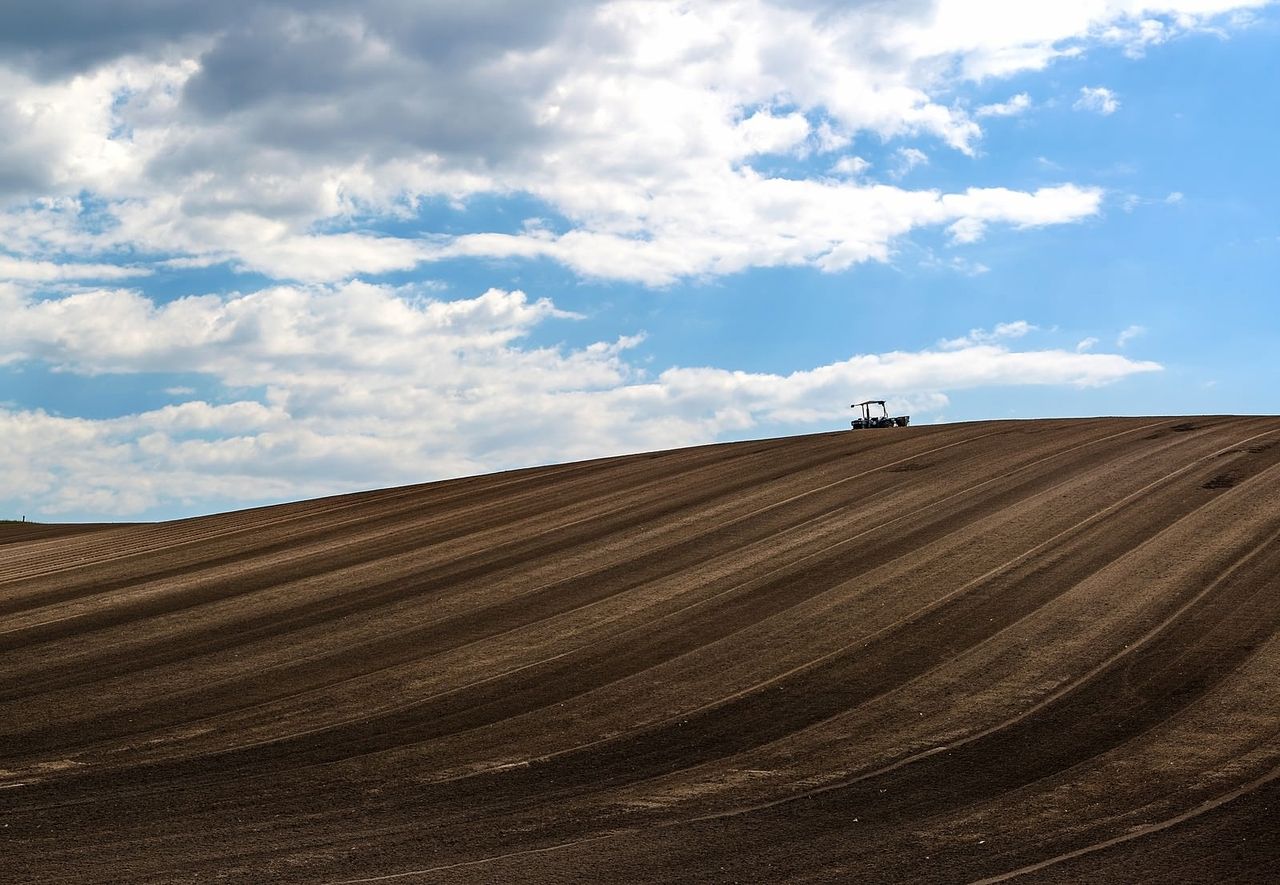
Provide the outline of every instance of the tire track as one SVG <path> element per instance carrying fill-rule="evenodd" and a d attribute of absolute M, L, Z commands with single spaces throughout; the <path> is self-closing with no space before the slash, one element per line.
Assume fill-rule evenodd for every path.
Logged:
<path fill-rule="evenodd" d="M 1214 799 L 1208 800 L 1181 814 L 1158 822 L 1138 827 L 1126 834 L 1108 839 L 1013 870 L 974 881 L 973 885 L 992 885 L 1024 876 L 1082 857 L 1155 834 L 1185 823 L 1256 792 L 1274 787 L 1280 779 L 1280 765 L 1267 773 L 1240 787 Z"/>

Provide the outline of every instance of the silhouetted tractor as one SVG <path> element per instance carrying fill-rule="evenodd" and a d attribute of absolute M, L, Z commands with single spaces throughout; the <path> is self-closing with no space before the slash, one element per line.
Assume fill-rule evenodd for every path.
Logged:
<path fill-rule="evenodd" d="M 852 429 L 906 427 L 910 421 L 910 416 L 889 417 L 884 400 L 871 400 L 851 405 L 851 408 L 861 408 L 861 417 L 853 420 L 851 424 Z M 878 416 L 872 414 L 872 406 L 879 406 L 882 414 Z"/>

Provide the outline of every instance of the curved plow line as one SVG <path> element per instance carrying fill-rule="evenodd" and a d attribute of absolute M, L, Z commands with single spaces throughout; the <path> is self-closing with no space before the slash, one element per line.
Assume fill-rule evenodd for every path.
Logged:
<path fill-rule="evenodd" d="M 1048 867 L 1167 829 L 1211 811 L 1252 792 L 1280 778 L 1280 765 L 1265 774 L 1226 794 L 1204 802 L 1177 816 L 1155 823 L 1142 826 L 1126 834 L 1106 840 L 992 877 L 976 880 L 971 885 L 991 885 L 1044 869 Z"/>
<path fill-rule="evenodd" d="M 958 741 L 931 748 L 870 772 L 805 792 L 771 801 L 687 819 L 679 823 L 715 820 L 755 812 L 806 799 L 851 786 L 867 780 L 876 778 L 943 752 L 961 747 L 1010 727 L 1032 716 L 1083 686 L 1120 661 L 1143 648 L 1200 601 L 1210 594 L 1224 581 L 1280 538 L 1279 529 L 1238 559 L 1228 570 L 1161 622 L 1133 643 L 1108 658 L 1069 684 L 1058 689 L 1021 713 Z"/>
<path fill-rule="evenodd" d="M 462 685 L 449 688 L 405 704 L 388 705 L 369 715 L 356 716 L 281 736 L 276 736 L 217 750 L 209 754 L 215 756 L 246 751 L 273 744 L 301 738 L 365 721 L 373 716 L 384 715 L 404 711 L 419 705 L 429 703 L 454 693 L 478 687 L 532 668 L 558 660 L 596 644 L 591 642 L 567 650 L 558 654 L 520 665 Z M 902 459 L 895 460 L 790 497 L 784 501 L 766 506 L 755 512 L 761 512 L 824 491 L 833 486 L 896 466 L 919 457 L 995 435 L 1001 431 L 987 433 L 917 453 Z M 545 620 L 587 609 L 604 603 L 606 600 L 597 600 L 528 624 L 518 626 L 491 636 L 477 639 L 458 647 L 455 651 L 510 634 L 517 632 Z M 1108 436 L 1075 446 L 1025 465 L 999 478 L 1003 478 L 1051 459 L 1089 445 L 1105 441 L 1167 422 L 1158 422 Z M 672 617 L 733 592 L 746 585 L 765 578 L 785 569 L 780 568 L 741 584 L 735 585 L 713 596 L 693 603 L 668 613 L 662 617 Z M 35 806 L 39 808 L 89 804 L 100 801 L 92 796 L 78 799 Z M 447 783 L 489 773 L 502 769 L 494 768 L 443 779 L 431 783 Z M 904 518 L 900 516 L 881 524 L 871 527 L 841 543 L 846 543 L 866 534 L 888 526 Z M 928 505 L 934 507 L 988 483 L 997 481 L 993 479 L 968 488 Z M 286 770 L 299 771 L 328 766 L 336 762 L 320 762 L 296 766 Z M 215 719 L 224 714 L 207 717 L 201 717 L 179 723 L 188 726 Z M 650 622 L 645 622 L 616 635 L 622 635 L 647 626 Z M 338 761 L 369 755 L 375 755 L 383 750 L 376 750 L 369 753 L 356 754 Z M 376 673 L 379 669 L 341 681 L 346 682 Z M 289 695 L 282 699 L 294 698 L 308 693 L 309 689 Z M 144 788 L 128 795 L 136 795 L 150 791 Z M 588 573 L 584 571 L 571 577 L 577 577 Z M 568 748 L 565 752 L 571 752 L 579 748 Z M 528 765 L 527 761 L 515 765 Z M 505 764 L 502 768 L 513 767 Z M 588 747 L 597 742 L 582 746 Z"/>
<path fill-rule="evenodd" d="M 921 616 L 938 609 L 952 599 L 967 593 L 991 578 L 1019 564 L 1048 546 L 1118 509 L 1122 508 L 1153 488 L 1197 466 L 1201 461 L 1213 458 L 1222 452 L 1251 440 L 1275 431 L 1267 431 L 1230 445 L 1204 456 L 1152 482 L 1115 503 L 1063 530 L 1032 548 L 964 584 L 960 587 L 899 619 L 847 645 L 753 685 L 686 711 L 655 724 L 660 725 L 711 709 L 722 704 L 762 690 L 789 677 L 890 633 Z M 599 740 L 530 759 L 527 763 L 539 763 L 613 740 L 612 737 Z M 935 506 L 982 485 L 1004 478 L 1011 474 L 1000 477 L 985 482 L 930 505 Z M 807 793 L 802 795 L 774 802 L 773 804 L 804 798 L 815 793 Z M 837 546 L 841 546 L 859 538 L 865 532 L 851 537 Z M 867 530 L 868 533 L 893 523 L 896 519 Z M 1045 490 L 1045 494 L 1067 484 L 1069 480 Z M 939 752 L 947 748 L 936 748 L 927 754 Z M 821 792 L 841 785 L 834 785 L 815 792 Z M 1025 469 L 1039 463 L 1038 461 L 1020 468 Z M 1065 454 L 1088 443 L 1060 453 Z M 1094 442 L 1102 442 L 1113 437 L 1107 437 Z M 766 578 L 773 573 L 768 573 L 757 580 Z M 726 593 L 738 588 L 730 588 Z"/>
<path fill-rule="evenodd" d="M 586 515 L 547 527 L 523 538 L 517 543 L 527 543 L 582 524 L 629 512 L 635 508 L 633 503 L 624 503 L 600 512 L 590 512 Z M 815 494 L 834 486 L 911 460 L 915 458 L 998 434 L 1004 431 L 991 431 L 991 432 L 932 449 L 870 469 L 797 495 L 777 504 L 784 504 L 811 494 Z M 719 462 L 699 463 L 681 470 L 673 474 L 654 477 L 627 488 L 631 493 L 660 486 L 674 477 L 721 469 L 725 466 Z M 126 551 L 113 556 L 95 560 L 91 563 L 81 563 L 47 571 L 39 570 L 33 573 L 40 575 L 52 574 L 146 554 L 153 551 L 149 548 Z M 43 628 L 84 616 L 84 612 L 75 612 L 57 618 L 0 631 L 0 637 Z M 325 526 L 323 532 L 330 533 L 348 525 L 357 524 L 369 517 L 355 516 Z M 590 505 L 592 499 L 586 498 L 566 503 L 551 512 L 579 510 Z M 224 536 L 260 530 L 260 526 L 240 529 L 230 529 L 207 537 L 215 540 Z M 169 591 L 162 587 L 146 592 L 137 599 L 163 598 Z M 281 523 L 312 517 L 317 514 L 311 513 L 302 513 L 281 518 L 270 524 Z M 545 519 L 547 514 L 530 513 L 517 522 L 537 523 Z M 294 554 L 289 561 L 305 561 L 311 554 L 305 551 Z M 509 480 L 489 488 L 499 488 L 512 484 L 529 481 L 527 478 Z M 83 601 L 107 591 L 76 596 L 73 601 Z M 766 456 L 768 451 L 759 451 L 743 457 L 753 458 Z M 528 491 L 527 496 L 534 499 L 541 491 L 535 488 Z M 182 543 L 203 543 L 207 538 L 198 537 Z M 457 500 L 466 497 L 465 492 L 449 497 L 447 501 Z M 396 495 L 396 499 L 413 494 L 413 490 L 408 490 Z M 33 611 L 46 606 L 35 605 L 21 611 Z M 353 541 L 346 546 L 359 547 L 361 542 Z M 31 574 L 25 574 L 11 580 L 18 580 Z M 197 569 L 186 574 L 196 574 L 202 569 Z M 10 579 L 4 579 L 0 584 L 11 582 Z M 404 533 L 406 529 L 399 529 L 399 533 Z M 169 548 L 182 545 L 168 545 Z M 60 604 L 54 601 L 50 606 Z M 487 531 L 497 531 L 496 527 Z M 310 578 L 303 578 L 299 580 L 310 580 Z M 338 506 L 335 511 L 343 508 Z"/>
<path fill-rule="evenodd" d="M 657 825 L 649 829 L 661 829 L 738 816 L 807 799 L 880 776 L 935 755 L 970 743 L 1024 720 L 1082 685 L 1119 660 L 1147 644 L 1198 601 L 1246 563 L 1280 537 L 1279 530 L 1243 556 L 1211 584 L 1132 645 L 1109 658 L 1078 679 L 1055 692 L 1019 715 L 958 742 L 933 748 L 881 768 L 835 784 L 769 802 Z M 871 638 L 902 623 L 1014 565 L 1047 545 L 1121 507 L 1156 486 L 1197 466 L 1200 462 L 1274 431 L 1265 431 L 1203 456 L 1164 476 L 963 586 L 945 597 L 867 638 Z M 354 885 L 358 883 L 382 881 L 480 865 L 512 858 L 552 852 L 640 832 L 642 828 L 628 828 L 554 845 L 439 866 L 369 878 L 335 881 L 327 885 Z M 1207 802 L 1185 814 L 1134 833 L 1043 862 L 975 885 L 982 885 L 1036 870 L 1048 865 L 1173 825 L 1238 797 L 1280 776 L 1279 767 L 1266 776 L 1216 800 Z M 845 650 L 840 649 L 756 686 L 685 713 L 697 712 L 767 685 Z M 605 738 L 528 761 L 541 762 L 610 740 Z M 445 783 L 472 777 L 473 773 L 432 783 Z"/>
<path fill-rule="evenodd" d="M 993 432 L 935 448 L 840 479 L 755 509 L 715 526 L 705 534 L 727 530 L 767 512 L 805 498 L 817 495 L 843 483 L 892 467 L 909 460 L 995 435 Z M 478 638 L 450 649 L 452 653 L 526 629 L 555 618 L 579 613 L 616 598 L 620 594 L 634 591 L 639 585 L 625 588 L 607 597 L 586 602 L 510 628 L 502 631 Z M 499 673 L 479 681 L 452 688 L 429 696 L 422 701 L 431 701 L 449 693 L 468 689 L 540 663 L 547 663 L 589 646 L 583 645 L 544 660 Z M 595 573 L 597 569 L 583 569 L 576 572 L 536 586 L 507 599 L 515 601 L 540 593 L 552 587 L 588 577 Z M 263 671 L 262 676 L 277 670 L 290 668 L 328 657 L 333 652 L 323 652 L 290 660 Z M 823 519 L 849 505 L 840 505 L 775 533 L 774 537 L 797 531 Z M 400 663 L 365 671 L 321 687 L 328 688 L 396 668 Z M 313 687 L 273 698 L 263 703 L 272 703 L 296 698 L 318 689 Z M 238 681 L 234 676 L 219 681 L 205 684 L 204 688 L 219 687 Z M 901 516 L 889 522 L 876 525 L 866 531 L 872 531 L 886 527 Z M 396 712 L 405 706 L 386 707 L 378 712 Z M 719 594 L 701 601 L 693 606 L 718 598 Z M 603 514 L 610 515 L 626 508 L 617 508 Z M 687 606 L 669 614 L 679 614 L 691 606 Z M 670 572 L 659 575 L 656 580 L 671 576 Z M 723 592 L 729 592 L 743 585 L 736 585 Z M 196 720 L 184 720 L 184 722 L 198 722 L 209 716 Z M 406 635 L 402 634 L 385 634 L 384 637 Z M 935 506 L 950 498 L 927 505 Z M 349 724 L 350 720 L 336 725 Z"/>
<path fill-rule="evenodd" d="M 1086 447 L 1108 441 L 1115 438 L 1157 426 L 1168 421 L 1145 425 L 1097 439 L 1091 440 L 1038 459 L 999 476 L 975 484 L 931 503 L 925 507 L 910 514 L 905 514 L 868 528 L 839 542 L 819 552 L 812 553 L 790 563 L 754 577 L 748 581 L 730 587 L 714 595 L 662 615 L 659 619 L 675 617 L 691 609 L 705 605 L 728 594 L 736 592 L 749 585 L 766 581 L 772 577 L 792 569 L 804 562 L 818 556 L 828 556 L 832 551 L 848 545 L 868 534 L 888 527 L 908 517 L 944 504 L 958 497 L 969 494 L 975 490 L 1046 462 Z M 477 681 L 445 690 L 409 704 L 398 705 L 378 710 L 379 714 L 398 712 L 425 703 L 502 678 L 506 675 L 533 667 L 543 663 L 549 663 L 591 646 L 593 642 L 582 645 L 545 659 L 529 663 L 505 672 L 493 675 Z M 655 724 L 657 726 L 713 707 L 769 685 L 778 680 L 803 670 L 828 658 L 847 650 L 850 645 L 794 668 L 761 684 L 712 701 Z M 785 503 L 823 491 L 833 486 L 913 460 L 919 457 L 993 435 L 997 432 L 992 432 L 913 455 L 830 483 L 825 486 L 794 496 L 779 504 Z M 235 752 L 301 737 L 360 722 L 370 717 L 363 716 L 352 718 L 333 724 L 310 729 L 303 732 L 265 740 L 219 752 Z M 613 740 L 616 736 L 593 741 L 527 760 L 515 764 L 521 766 L 543 762 Z M 910 620 L 917 615 L 930 609 L 937 603 L 925 607 L 853 644 L 858 645 Z M 488 769 L 430 782 L 434 784 L 443 784 L 491 773 L 497 769 Z M 644 622 L 614 635 L 610 638 L 616 638 L 649 626 L 653 622 Z M 524 625 L 474 642 L 487 641 L 509 633 L 524 629 L 529 625 Z M 294 771 L 334 764 L 329 762 L 323 762 L 300 766 L 288 770 Z M 601 604 L 607 600 L 598 600 L 565 613 L 577 611 Z M 343 759 L 359 758 L 366 755 L 375 755 L 383 750 L 378 750 L 371 753 L 356 754 Z M 1071 481 L 1067 480 L 1046 490 L 1047 493 Z M 677 660 L 690 654 L 692 650 L 671 659 Z M 1197 462 L 1177 471 L 1188 469 Z M 1157 483 L 1170 477 L 1164 476 Z M 1011 564 L 1017 560 L 1012 560 L 1005 565 Z M 511 767 L 510 763 L 502 768 Z M 980 580 L 984 580 L 988 576 L 983 576 Z M 763 510 L 776 505 L 770 505 Z M 939 603 L 949 597 L 944 597 Z"/>
<path fill-rule="evenodd" d="M 1211 458 L 1224 451 L 1274 431 L 1267 431 L 1237 442 L 1202 457 L 1158 479 L 1122 500 L 1074 525 L 1055 536 L 971 581 L 951 593 L 868 635 L 849 645 L 833 651 L 814 660 L 793 668 L 766 681 L 683 712 L 674 717 L 655 723 L 653 727 L 714 707 L 727 701 L 731 701 L 799 672 L 895 629 L 917 617 L 930 611 L 981 582 L 1016 564 L 1049 543 L 1125 504 L 1128 500 L 1169 479 L 1194 467 L 1199 461 Z M 1000 476 L 989 479 L 963 489 L 929 504 L 926 509 L 935 508 L 978 489 L 1076 451 L 1171 422 L 1167 420 L 1151 423 L 1084 442 L 1034 460 Z M 487 684 L 522 671 L 561 659 L 591 646 L 594 641 L 546 658 L 520 665 L 469 683 L 444 690 L 406 704 L 390 705 L 380 709 L 374 715 L 383 715 L 407 710 L 452 694 Z M 275 736 L 218 750 L 208 755 L 217 756 L 245 751 L 298 739 L 355 724 L 370 719 L 369 714 L 345 719 L 281 736 Z M 929 454 L 962 445 L 997 434 L 998 430 L 980 436 L 955 442 L 893 461 L 791 497 L 774 505 L 767 505 L 763 510 L 821 492 L 833 486 L 865 476 Z M 717 594 L 666 614 L 663 618 L 674 617 L 690 609 L 698 607 L 739 590 L 747 585 L 768 579 L 818 555 L 813 553 L 787 565 L 755 577 L 748 581 L 726 589 Z M 588 742 L 513 764 L 521 767 L 536 763 L 542 763 L 558 757 L 581 751 L 614 739 L 610 737 Z M 840 542 L 836 547 L 843 547 L 868 534 L 887 527 L 921 511 L 917 510 L 912 514 L 905 514 L 868 528 Z M 432 781 L 432 785 L 449 783 L 487 774 L 514 766 L 507 763 L 499 768 L 487 769 Z M 301 771 L 329 766 L 337 763 L 327 761 L 290 767 L 288 771 Z M 525 628 L 531 625 L 523 625 L 493 636 L 477 640 L 459 647 L 464 648 L 477 643 L 491 640 Z M 92 797 L 86 797 L 66 803 L 53 803 L 53 805 L 91 803 L 95 801 Z M 346 757 L 338 762 L 369 755 L 376 755 L 384 750 L 375 750 L 368 753 L 361 753 Z M 567 614 L 601 604 L 606 600 L 599 600 L 571 610 Z M 649 626 L 647 621 L 614 636 L 619 636 Z M 211 716 L 183 722 L 188 725 L 206 721 Z M 797 795 L 770 804 L 776 804 L 806 797 Z M 1044 491 L 1049 492 L 1072 481 L 1067 480 Z M 936 748 L 916 758 L 942 751 L 947 748 Z M 841 785 L 833 785 L 805 795 L 836 788 Z M 692 653 L 686 652 L 674 658 L 678 659 Z M 822 556 L 831 553 L 829 549 L 822 551 Z M 737 812 L 725 812 L 726 816 Z M 881 772 L 873 772 L 869 777 Z M 594 840 L 602 837 L 589 837 Z"/>
<path fill-rule="evenodd" d="M 20 572 L 0 573 L 0 586 L 37 575 L 49 575 L 149 554 L 161 550 L 170 550 L 193 544 L 199 544 L 280 527 L 294 522 L 331 516 L 353 508 L 397 503 L 423 493 L 423 484 L 416 484 L 399 489 L 349 493 L 360 497 L 356 499 L 298 512 L 291 507 L 289 512 L 246 527 L 229 527 L 209 533 L 188 533 L 179 535 L 178 540 L 159 543 L 183 526 L 206 517 L 193 517 L 166 523 L 150 524 L 170 530 L 153 538 L 145 545 L 140 545 L 86 562 L 81 558 L 73 564 L 51 568 L 46 567 Z M 539 469 L 546 471 L 535 476 L 510 477 L 484 487 L 483 491 L 491 491 L 575 472 L 594 462 L 578 462 Z M 433 506 L 464 500 L 475 490 L 468 489 L 428 502 Z M 325 526 L 326 531 L 357 523 L 366 517 L 352 516 Z M 292 504 L 306 504 L 327 499 L 321 498 Z M 460 481 L 472 480 L 480 477 L 462 477 Z M 231 514 L 213 514 L 210 518 L 227 516 Z M 529 489 L 531 496 L 537 489 Z M 348 497 L 344 494 L 332 497 Z"/>
<path fill-rule="evenodd" d="M 1214 590 L 1224 581 L 1273 543 L 1280 538 L 1280 529 L 1247 552 L 1209 585 L 1168 617 L 1122 651 L 1114 654 L 1078 679 L 1049 695 L 1041 701 L 1018 715 L 958 742 L 932 748 L 878 769 L 837 784 L 830 784 L 821 788 L 788 797 L 746 807 L 737 808 L 680 821 L 670 821 L 648 829 L 667 829 L 674 826 L 682 826 L 706 821 L 721 820 L 771 808 L 813 797 L 881 776 L 924 759 L 979 740 L 1026 719 L 1088 682 L 1123 658 L 1128 656 L 1151 642 L 1181 616 Z M 1165 821 L 1150 824 L 1121 836 L 1096 843 L 1025 867 L 975 882 L 973 885 L 987 885 L 1025 875 L 1062 862 L 1107 848 L 1134 839 L 1174 826 L 1218 807 L 1244 795 L 1250 793 L 1280 776 L 1280 767 L 1277 768 L 1229 793 L 1202 803 L 1189 811 Z M 577 839 L 541 848 L 533 848 L 490 857 L 478 858 L 473 861 L 464 861 L 436 867 L 430 867 L 361 879 L 346 879 L 331 882 L 327 885 L 356 885 L 360 882 L 373 882 L 393 880 L 462 868 L 480 866 L 490 863 L 518 857 L 527 857 L 555 852 L 561 850 L 615 838 L 622 835 L 634 835 L 642 830 L 638 827 L 630 827 L 624 830 L 619 830 L 582 839 Z M 1183 467 L 1140 490 L 1137 494 L 1196 465 L 1198 461 L 1194 461 L 1189 465 Z M 1122 506 L 1126 499 L 1122 499 L 1111 508 Z M 1267 434 L 1257 434 L 1256 437 L 1249 437 L 1245 442 Z M 1091 519 L 1102 514 L 1095 514 Z"/>
<path fill-rule="evenodd" d="M 228 528 L 209 533 L 188 533 L 177 540 L 160 543 L 168 536 L 163 533 L 151 539 L 151 544 L 139 545 L 85 562 L 81 552 L 65 558 L 78 560 L 73 564 L 0 574 L 0 585 L 14 582 L 36 575 L 50 575 L 152 553 L 158 550 L 173 549 L 184 545 L 228 538 L 240 534 L 255 532 L 284 525 L 303 519 L 326 516 L 371 502 L 363 501 L 348 501 L 312 511 L 293 512 L 246 527 Z M 377 503 L 399 500 L 421 490 L 413 488 L 381 500 Z M 201 518 L 194 517 L 189 520 L 179 520 L 169 526 L 171 535 L 177 528 L 178 524 Z M 334 525 L 339 526 L 351 523 L 350 519 Z M 100 547 L 108 547 L 104 542 Z M 161 528 L 167 524 L 160 523 Z"/>
<path fill-rule="evenodd" d="M 544 664 L 553 662 L 574 653 L 590 647 L 593 643 L 589 643 L 572 648 L 552 656 L 523 664 L 466 684 L 452 687 L 435 693 L 406 704 L 389 705 L 376 711 L 372 715 L 383 715 L 410 709 L 417 705 L 431 702 L 451 694 L 478 687 L 513 674 Z M 863 477 L 870 474 L 890 468 L 922 456 L 932 454 L 942 450 L 969 443 L 998 433 L 994 431 L 989 433 L 952 443 L 912 455 L 908 457 L 881 465 L 841 479 L 793 496 L 782 501 L 767 505 L 741 518 L 749 518 L 771 509 L 824 491 L 839 484 Z M 286 735 L 273 737 L 246 744 L 238 745 L 216 751 L 215 755 L 244 751 L 279 742 L 288 741 L 348 725 L 353 725 L 370 718 L 370 715 L 361 715 Z M 491 641 L 508 634 L 518 632 L 543 621 L 588 609 L 608 601 L 606 598 L 563 611 L 527 624 L 517 626 L 493 635 L 477 639 L 451 650 L 455 652 L 483 642 Z M 712 601 L 722 596 L 733 592 L 750 583 L 768 578 L 776 572 L 783 571 L 784 567 L 754 578 L 747 582 L 730 587 L 716 595 L 693 603 L 668 613 L 662 617 L 673 617 L 691 609 Z M 871 527 L 841 543 L 846 543 L 866 534 L 889 526 L 906 517 L 900 516 L 881 524 Z M 958 495 L 965 494 L 979 487 L 995 480 L 986 480 L 977 486 L 973 486 L 931 504 L 930 507 L 945 503 Z M 384 669 L 394 669 L 394 667 L 382 668 L 358 675 L 341 681 L 345 682 L 375 674 Z M 214 717 L 203 717 L 191 720 L 184 720 L 181 724 L 190 725 L 202 722 Z M 309 689 L 271 701 L 294 698 L 305 694 L 314 689 Z M 590 574 L 588 569 L 565 578 L 565 580 L 570 580 Z M 326 762 L 312 765 L 304 765 L 292 770 L 298 770 L 331 764 Z M 650 622 L 645 622 L 616 635 L 622 635 L 633 630 L 645 627 Z M 1102 442 L 1122 434 L 1116 434 L 1092 442 Z M 810 519 L 788 530 L 793 530 L 814 520 Z M 1022 470 L 1041 462 L 1037 461 L 1017 469 Z M 1124 433 L 1131 433 L 1153 425 L 1147 425 Z M 574 523 L 587 521 L 595 516 L 573 521 Z M 453 779 L 441 780 L 432 783 L 446 783 Z M 1064 454 L 1081 446 L 1077 446 L 1058 454 Z M 617 512 L 626 508 L 616 508 L 613 512 Z M 5 631 L 0 631 L 0 636 L 6 635 Z M 57 619 L 46 623 L 57 623 Z M 544 588 L 540 587 L 531 592 Z M 732 522 L 725 525 L 732 526 Z M 808 558 L 817 554 L 810 554 Z M 797 562 L 804 562 L 803 558 Z M 555 531 L 550 529 L 546 531 Z"/>
<path fill-rule="evenodd" d="M 622 505 L 600 513 L 595 513 L 549 527 L 528 536 L 521 542 L 530 541 L 587 522 L 627 511 L 631 508 L 626 505 Z M 86 616 L 82 610 L 61 617 L 22 626 L 0 632 L 1 637 L 23 632 L 36 630 Z M 141 593 L 132 601 L 144 601 L 163 598 L 172 591 L 162 586 Z M 357 516 L 340 521 L 324 527 L 323 531 L 327 533 L 335 531 L 349 525 L 361 523 L 366 517 Z M 305 562 L 314 554 L 309 550 L 294 550 L 283 562 Z M 95 561 L 92 565 L 137 555 L 143 555 L 149 551 L 125 552 L 117 556 Z M 101 591 L 75 597 L 72 602 L 81 602 L 110 591 Z M 578 501 L 560 509 L 579 508 L 586 505 L 588 501 Z M 356 548 L 363 546 L 364 541 L 347 541 L 346 546 Z M 538 522 L 538 514 L 531 514 L 523 519 L 527 522 Z M 241 532 L 257 531 L 256 528 L 233 530 L 223 534 L 235 534 Z M 184 573 L 189 576 L 198 575 L 203 569 L 198 568 Z M 285 520 L 306 518 L 315 514 L 301 514 Z M 638 487 L 640 488 L 657 484 L 661 480 L 653 480 Z M 401 528 L 385 534 L 405 533 L 407 529 Z M 70 566 L 64 569 L 57 569 L 48 573 L 69 570 L 80 566 Z M 311 580 L 315 575 L 297 579 L 302 582 Z M 26 611 L 33 611 L 45 606 L 36 605 Z M 192 543 L 202 543 L 205 538 L 197 538 Z M 536 490 L 530 492 L 530 498 L 537 494 Z M 270 585 L 267 589 L 273 589 L 279 585 Z M 170 610 L 161 614 L 173 614 Z M 140 583 L 153 583 L 148 580 Z M 209 536 L 215 538 L 221 535 Z"/>
<path fill-rule="evenodd" d="M 623 833 L 619 832 L 565 842 L 540 848 L 520 851 L 477 860 L 460 862 L 428 868 L 363 878 L 336 880 L 325 883 L 323 885 L 356 885 L 360 883 L 379 882 L 481 865 L 494 861 L 539 854 L 549 853 L 576 846 L 610 838 Z"/>

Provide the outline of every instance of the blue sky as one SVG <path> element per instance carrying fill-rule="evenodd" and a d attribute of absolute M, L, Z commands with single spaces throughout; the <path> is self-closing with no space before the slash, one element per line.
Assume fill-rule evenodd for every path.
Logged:
<path fill-rule="evenodd" d="M 59 0 L 0 12 L 0 262 L 0 518 L 153 519 L 583 457 L 846 427 L 850 401 L 881 396 L 919 423 L 1011 417 L 1280 412 L 1275 280 L 1279 279 L 1280 8 L 1230 0 L 1063 3 L 633 3 L 479 4 L 261 2 L 210 7 Z"/>

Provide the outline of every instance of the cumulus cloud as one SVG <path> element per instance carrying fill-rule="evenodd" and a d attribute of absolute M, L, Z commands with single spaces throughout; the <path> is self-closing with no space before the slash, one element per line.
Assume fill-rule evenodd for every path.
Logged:
<path fill-rule="evenodd" d="M 902 4 L 817 5 L 746 0 L 715 4 L 662 2 L 423 4 L 406 0 L 236 3 L 167 6 L 139 0 L 8 5 L 0 14 L 0 201 L 11 200 L 0 230 L 13 257 L 36 261 L 128 250 L 159 261 L 219 261 L 286 280 L 322 281 L 407 270 L 435 255 L 543 254 L 593 276 L 610 276 L 611 259 L 590 260 L 587 248 L 633 252 L 627 241 L 663 241 L 710 205 L 715 224 L 699 238 L 696 262 L 655 256 L 663 272 L 638 275 L 634 259 L 618 263 L 622 277 L 659 283 L 683 275 L 713 275 L 759 264 L 808 263 L 831 271 L 890 255 L 893 241 L 919 227 L 954 222 L 902 208 L 933 194 L 811 177 L 795 182 L 754 170 L 767 155 L 805 156 L 844 149 L 866 133 L 882 140 L 909 138 L 970 154 L 983 135 L 977 120 L 1024 109 L 1025 93 L 970 114 L 951 96 L 966 83 L 1038 69 L 1094 43 L 1152 44 L 1192 30 L 1222 26 L 1220 15 L 1253 5 L 1256 0 L 1170 0 L 1117 4 L 1002 4 L 981 17 L 960 0 Z M 373 236 L 359 221 L 410 215 L 424 198 L 464 205 L 474 195 L 515 193 L 543 200 L 573 235 L 554 248 L 506 239 L 510 231 L 472 231 L 482 238 Z M 761 249 L 736 242 L 742 228 L 771 231 L 779 241 Z M 94 219 L 79 219 L 57 203 L 93 196 Z M 977 238 L 986 223 L 969 217 L 951 232 L 959 243 Z M 1116 98 L 1098 86 L 1088 98 L 1104 111 Z M 886 174 L 919 164 L 912 146 Z M 1042 223 L 1071 223 L 1081 215 L 1068 212 Z M 732 206 L 740 224 L 716 218 Z M 789 239 L 829 246 L 786 248 Z"/>
<path fill-rule="evenodd" d="M 1115 93 L 1106 87 L 1081 87 L 1079 97 L 1073 105 L 1074 109 L 1105 115 L 1110 115 L 1120 108 L 1120 103 Z"/>
<path fill-rule="evenodd" d="M 991 222 L 1003 222 L 1027 228 L 1086 218 L 1096 212 L 1102 197 L 1102 190 L 1095 188 L 1079 188 L 1071 185 L 1037 189 L 1032 193 L 1013 191 L 1002 188 L 970 189 L 962 194 L 943 195 L 940 202 L 955 220 L 947 228 L 953 242 L 961 244 L 974 242 L 982 238 Z"/>
<path fill-rule="evenodd" d="M 206 377 L 231 401 L 192 400 L 109 419 L 89 420 L 14 408 L 1 409 L 0 481 L 27 512 L 132 515 L 160 505 L 281 499 L 583 457 L 707 442 L 780 422 L 817 429 L 842 426 L 850 397 L 888 397 L 926 414 L 946 407 L 948 392 L 989 385 L 1103 385 L 1161 366 L 1120 356 L 1009 347 L 1036 327 L 1024 321 L 1004 323 L 922 351 L 871 353 L 789 373 L 753 373 L 713 367 L 677 366 L 652 374 L 628 354 L 644 340 L 639 333 L 575 348 L 533 346 L 527 338 L 541 324 L 574 320 L 550 301 L 499 289 L 450 303 L 435 300 L 416 290 L 352 283 L 339 286 L 277 286 L 237 296 L 190 296 L 159 307 L 130 289 L 102 289 L 38 299 L 13 286 L 0 290 L 0 352 L 11 363 L 36 362 L 79 374 L 193 371 Z M 235 392 L 265 387 L 260 401 Z M 172 387 L 171 396 L 189 395 L 190 388 Z"/>

